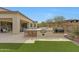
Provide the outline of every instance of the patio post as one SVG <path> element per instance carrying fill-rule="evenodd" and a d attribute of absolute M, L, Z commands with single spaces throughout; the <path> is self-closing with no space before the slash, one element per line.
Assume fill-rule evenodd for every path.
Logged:
<path fill-rule="evenodd" d="M 13 17 L 13 26 L 12 31 L 15 35 L 16 34 L 20 32 L 20 19 L 16 17 Z"/>
<path fill-rule="evenodd" d="M 34 25 L 36 25 L 35 28 L 37 28 L 37 23 Z"/>
<path fill-rule="evenodd" d="M 27 23 L 27 27 L 28 29 L 32 26 L 31 25 L 30 23 Z"/>

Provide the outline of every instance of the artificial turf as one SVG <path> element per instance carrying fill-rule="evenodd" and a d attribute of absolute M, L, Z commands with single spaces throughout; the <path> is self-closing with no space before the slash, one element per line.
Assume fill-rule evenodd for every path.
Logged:
<path fill-rule="evenodd" d="M 3 52 L 79 52 L 79 46 L 78 46 L 71 42 L 67 41 L 37 41 L 34 43 L 0 43 L 0 51 Z"/>

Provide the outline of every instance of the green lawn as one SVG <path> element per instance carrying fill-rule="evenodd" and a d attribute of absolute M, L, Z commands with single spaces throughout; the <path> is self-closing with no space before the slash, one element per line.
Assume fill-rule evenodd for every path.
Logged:
<path fill-rule="evenodd" d="M 19 52 L 17 51 L 22 52 L 67 52 L 65 51 L 69 52 L 67 51 L 71 52 L 74 51 L 72 52 L 79 51 L 79 46 L 76 45 L 71 42 L 67 42 L 66 40 L 66 42 L 62 41 L 36 41 L 36 43 L 32 44 L 26 44 L 22 43 L 24 44 L 19 43 L 21 44 L 17 43 L 0 43 L 0 51 L 5 51 L 3 52 L 12 51 Z"/>

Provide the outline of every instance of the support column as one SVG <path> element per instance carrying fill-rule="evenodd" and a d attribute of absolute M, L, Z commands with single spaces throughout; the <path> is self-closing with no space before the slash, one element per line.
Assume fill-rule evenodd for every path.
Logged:
<path fill-rule="evenodd" d="M 34 28 L 34 24 L 32 22 L 32 28 Z"/>
<path fill-rule="evenodd" d="M 37 28 L 37 23 L 32 23 L 32 28 Z"/>
<path fill-rule="evenodd" d="M 29 22 L 27 25 L 28 30 L 30 27 L 31 29 L 31 24 Z"/>
<path fill-rule="evenodd" d="M 11 20 L 13 20 L 13 25 L 12 23 L 13 26 L 12 31 L 15 35 L 16 34 L 20 33 L 20 19 L 16 17 L 15 17 Z"/>
<path fill-rule="evenodd" d="M 35 28 L 37 28 L 37 23 L 34 25 L 36 25 Z"/>
<path fill-rule="evenodd" d="M 37 23 L 32 24 L 35 26 L 32 27 L 37 28 Z"/>

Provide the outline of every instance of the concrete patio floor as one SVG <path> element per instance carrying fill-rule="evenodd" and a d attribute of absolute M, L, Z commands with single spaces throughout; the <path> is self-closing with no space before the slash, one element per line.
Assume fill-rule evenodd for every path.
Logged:
<path fill-rule="evenodd" d="M 31 40 L 34 38 L 30 39 L 32 38 L 28 38 L 24 37 L 24 33 L 23 32 L 18 34 L 6 33 L 0 33 L 0 43 L 34 43 L 35 40 Z"/>
<path fill-rule="evenodd" d="M 42 36 L 40 32 L 38 32 L 37 37 L 37 41 L 70 41 L 70 40 L 64 37 L 64 33 L 58 33 L 48 32 L 44 34 L 46 35 Z"/>
<path fill-rule="evenodd" d="M 27 38 L 29 37 L 24 37 L 24 33 L 23 32 L 18 34 L 6 33 L 0 33 L 0 43 L 34 43 L 36 41 L 71 41 L 67 39 L 66 39 L 63 34 L 58 34 L 46 33 L 46 35 L 44 36 L 41 35 L 41 33 L 37 33 L 37 37 L 33 37 Z"/>

